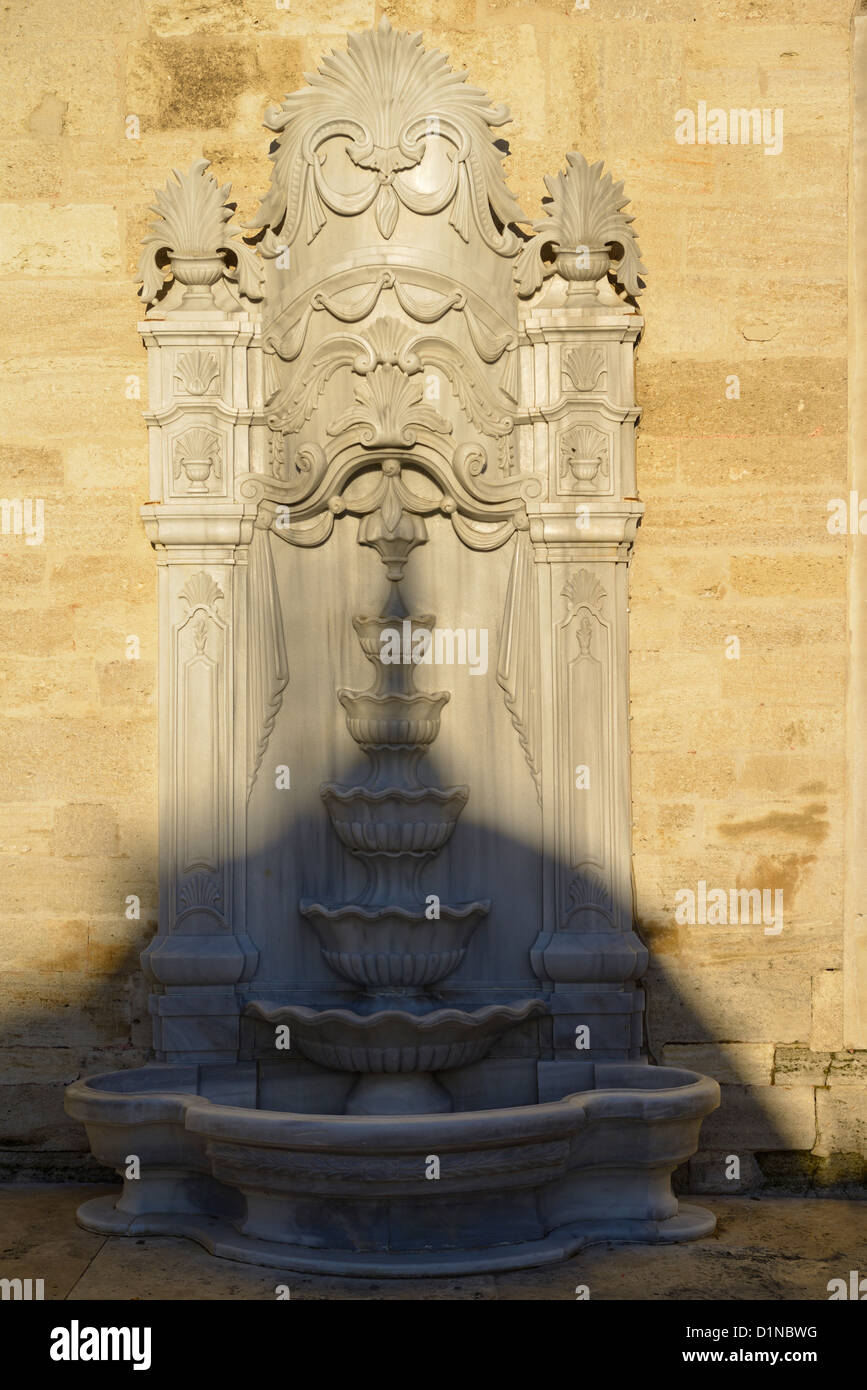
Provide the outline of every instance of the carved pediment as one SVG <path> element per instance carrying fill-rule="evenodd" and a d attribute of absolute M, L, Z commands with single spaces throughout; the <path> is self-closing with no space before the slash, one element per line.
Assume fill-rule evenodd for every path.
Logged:
<path fill-rule="evenodd" d="M 278 136 L 271 187 L 261 206 L 258 225 L 270 227 L 290 248 L 301 235 L 308 244 L 317 237 L 331 215 L 354 218 L 372 208 L 379 235 L 387 242 L 395 235 L 400 209 L 429 216 L 448 209 L 448 221 L 456 237 L 469 244 L 473 227 L 486 245 L 502 256 L 514 256 L 521 243 L 508 224 L 526 219 L 504 180 L 501 153 L 490 131 L 510 120 L 505 105 L 492 106 L 480 89 L 467 85 L 466 74 L 453 72 L 442 53 L 422 47 L 422 35 L 396 31 L 384 17 L 378 28 L 349 36 L 346 51 L 327 54 L 305 88 L 286 97 L 281 108 L 269 108 L 264 122 Z"/>

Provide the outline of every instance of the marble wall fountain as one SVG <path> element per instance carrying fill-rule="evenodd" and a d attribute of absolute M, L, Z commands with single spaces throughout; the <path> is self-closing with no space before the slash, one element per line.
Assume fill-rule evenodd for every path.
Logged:
<path fill-rule="evenodd" d="M 85 1202 L 78 1218 L 91 1231 L 192 1236 L 215 1254 L 298 1270 L 382 1275 L 504 1269 L 562 1259 L 591 1239 L 680 1240 L 709 1232 L 714 1218 L 672 1195 L 671 1173 L 696 1150 L 700 1122 L 719 1103 L 717 1084 L 692 1072 L 650 1065 L 642 1051 L 644 947 L 632 928 L 626 570 L 643 508 L 635 493 L 633 353 L 643 325 L 636 306 L 644 272 L 621 185 L 573 152 L 548 187 L 544 216 L 531 225 L 505 184 L 499 129 L 509 117 L 420 39 L 382 24 L 327 56 L 306 87 L 266 113 L 274 166 L 271 186 L 247 235 L 202 159 L 159 192 L 140 270 L 149 371 L 150 483 L 143 521 L 158 558 L 160 640 L 160 931 L 142 959 L 152 985 L 155 1061 L 140 1069 L 90 1078 L 68 1088 L 67 1111 L 85 1124 L 95 1156 L 125 1178 L 122 1194 Z"/>

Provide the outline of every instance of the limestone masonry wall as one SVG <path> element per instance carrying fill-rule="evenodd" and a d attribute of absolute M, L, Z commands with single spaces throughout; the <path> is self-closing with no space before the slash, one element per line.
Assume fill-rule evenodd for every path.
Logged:
<path fill-rule="evenodd" d="M 3 325 L 0 498 L 33 502 L 34 535 L 16 534 L 11 504 L 0 537 L 0 875 L 0 1176 L 78 1175 L 93 1169 L 83 1128 L 63 1115 L 63 1086 L 80 1076 L 145 1061 L 151 1031 L 137 957 L 157 928 L 156 565 L 137 512 L 147 499 L 146 381 L 133 280 L 152 190 L 201 153 L 238 199 L 238 222 L 249 220 L 271 175 L 263 109 L 300 85 L 324 51 L 382 16 L 416 30 L 511 111 L 509 181 L 528 214 L 538 217 L 543 179 L 574 148 L 625 180 L 648 273 L 637 380 L 639 492 L 646 506 L 631 573 L 634 859 L 638 930 L 651 949 L 647 1043 L 656 1061 L 697 1068 L 723 1082 L 723 1107 L 708 1120 L 688 1180 L 695 1191 L 864 1181 L 867 1147 L 867 1036 L 844 1020 L 844 845 L 847 809 L 847 536 L 829 529 L 829 501 L 847 498 L 847 208 L 850 150 L 852 0 L 588 0 L 390 0 L 126 0 L 3 0 L 0 309 Z M 701 882 L 711 889 L 782 889 L 783 925 L 678 922 Z M 739 144 L 702 142 L 712 108 L 768 111 L 761 139 Z M 726 1177 L 728 1155 L 740 1157 L 740 1178 Z"/>

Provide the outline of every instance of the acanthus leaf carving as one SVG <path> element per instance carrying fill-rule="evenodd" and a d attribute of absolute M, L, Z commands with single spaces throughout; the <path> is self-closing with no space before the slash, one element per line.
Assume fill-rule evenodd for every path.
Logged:
<path fill-rule="evenodd" d="M 327 426 L 329 436 L 338 436 L 357 429 L 362 446 L 370 448 L 381 447 L 408 448 L 416 443 L 418 429 L 424 429 L 441 434 L 451 433 L 452 426 L 431 407 L 423 404 L 423 384 L 408 377 L 396 366 L 380 365 L 353 388 L 356 404 Z"/>
<path fill-rule="evenodd" d="M 299 371 L 290 387 L 283 388 L 272 401 L 268 418 L 269 427 L 284 434 L 296 433 L 310 419 L 329 380 L 340 367 L 352 365 L 357 349 L 353 344 L 342 338 L 329 340 L 304 366 L 303 371 Z"/>
<path fill-rule="evenodd" d="M 277 136 L 271 187 L 261 206 L 255 225 L 272 228 L 290 246 L 303 229 L 309 245 L 327 222 L 327 209 L 342 216 L 357 216 L 372 206 L 380 234 L 388 241 L 395 230 L 400 205 L 422 216 L 437 213 L 451 205 L 449 223 L 466 243 L 473 222 L 486 245 L 500 255 L 514 256 L 520 243 L 510 224 L 527 220 L 505 182 L 501 153 L 490 131 L 510 120 L 505 106 L 491 106 L 482 90 L 467 85 L 466 74 L 453 71 L 440 51 L 423 49 L 421 35 L 393 30 L 385 17 L 376 29 L 348 36 L 347 51 L 327 54 L 305 89 L 287 96 L 281 108 L 269 108 L 264 122 Z M 353 192 L 341 191 L 330 182 L 319 151 L 324 142 L 343 136 L 346 154 L 358 170 L 370 171 L 371 179 Z M 425 189 L 411 178 L 435 138 L 447 145 L 446 170 L 438 187 Z"/>
<path fill-rule="evenodd" d="M 241 295 L 254 302 L 263 298 L 263 264 L 257 251 L 243 240 L 241 230 L 228 226 L 235 210 L 228 201 L 232 185 L 219 186 L 215 178 L 207 172 L 211 161 L 201 158 L 193 162 L 188 172 L 173 170 L 175 181 L 168 180 L 164 189 L 155 191 L 156 203 L 150 210 L 157 215 L 149 233 L 144 239 L 138 274 L 142 287 L 141 296 L 149 305 L 156 300 L 164 286 L 163 261 L 168 258 L 175 281 L 187 287 L 182 302 L 184 309 L 211 302 L 211 287 L 222 278 L 235 281 Z"/>
<path fill-rule="evenodd" d="M 280 485 L 279 501 L 286 506 L 299 501 L 316 491 L 327 471 L 328 465 L 327 455 L 321 445 L 311 441 L 290 447 L 287 435 L 272 430 L 270 437 L 271 443 L 270 455 L 271 473 Z"/>
<path fill-rule="evenodd" d="M 399 319 L 388 316 L 381 316 L 365 326 L 362 337 L 358 339 L 362 348 L 352 364 L 352 369 L 356 374 L 364 375 L 375 370 L 378 365 L 398 366 L 407 376 L 422 371 L 422 363 L 417 350 L 417 341 L 410 341 L 405 325 Z"/>
<path fill-rule="evenodd" d="M 543 486 L 538 478 L 522 475 L 516 475 L 493 481 L 488 478 L 489 459 L 486 449 L 478 442 L 459 445 L 452 458 L 452 467 L 457 479 L 468 494 L 482 503 L 492 505 L 523 502 L 540 496 Z"/>
<path fill-rule="evenodd" d="M 435 432 L 448 433 L 451 429 L 432 409 L 422 415 L 416 408 L 419 388 L 414 386 L 408 396 L 406 384 L 395 372 L 380 373 L 379 368 L 396 368 L 408 378 L 427 368 L 442 372 L 468 421 L 483 434 L 499 438 L 512 432 L 513 419 L 497 404 L 482 377 L 474 371 L 462 351 L 446 339 L 430 337 L 410 338 L 402 321 L 384 315 L 365 327 L 363 335 L 347 334 L 329 338 L 296 375 L 293 387 L 280 393 L 272 403 L 269 418 L 271 428 L 287 435 L 298 431 L 310 419 L 330 378 L 343 366 L 364 377 L 377 374 L 368 390 L 355 388 L 356 404 L 380 419 L 387 419 L 386 398 L 389 390 L 392 394 L 391 411 L 410 411 L 414 421 Z M 372 437 L 364 443 L 405 445 L 409 442 L 404 430 L 390 437 L 385 429 L 374 425 Z M 359 410 L 354 407 L 327 427 L 330 435 L 361 422 Z"/>
<path fill-rule="evenodd" d="M 640 277 L 646 274 L 637 240 L 631 225 L 635 218 L 621 211 L 631 201 L 623 195 L 624 182 L 614 183 L 611 173 L 602 174 L 603 160 L 590 166 L 583 155 L 573 151 L 566 155 L 567 167 L 554 177 L 545 174 L 544 181 L 551 199 L 544 218 L 533 223 L 534 235 L 522 248 L 515 264 L 515 276 L 520 296 L 526 297 L 534 293 L 554 270 L 570 281 L 591 283 L 600 279 L 611 270 L 630 295 L 637 296 L 641 290 Z M 623 253 L 618 261 L 612 263 L 609 250 L 616 243 Z M 551 246 L 556 254 L 554 263 L 543 260 L 545 246 Z"/>
<path fill-rule="evenodd" d="M 482 433 L 497 437 L 510 433 L 513 427 L 512 417 L 497 412 L 496 406 L 485 389 L 481 379 L 471 368 L 463 353 L 453 344 L 431 339 L 421 339 L 413 342 L 413 348 L 423 359 L 425 364 L 434 367 L 445 375 L 460 406 L 470 423 Z"/>

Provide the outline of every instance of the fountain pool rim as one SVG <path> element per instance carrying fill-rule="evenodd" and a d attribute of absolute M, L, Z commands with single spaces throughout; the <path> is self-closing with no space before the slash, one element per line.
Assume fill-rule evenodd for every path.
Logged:
<path fill-rule="evenodd" d="M 594 1064 L 595 1085 L 549 1101 L 485 1110 L 398 1116 L 319 1114 L 228 1105 L 171 1085 L 170 1076 L 197 1072 L 195 1065 L 153 1064 L 137 1071 L 107 1073 L 74 1083 L 67 1089 L 67 1111 L 86 1125 L 95 1156 L 122 1173 L 129 1153 L 142 1154 L 142 1178 L 125 1180 L 123 1194 L 91 1198 L 78 1211 L 80 1225 L 103 1234 L 187 1236 L 221 1257 L 301 1272 L 376 1277 L 443 1275 L 523 1268 L 561 1261 L 595 1240 L 654 1242 L 696 1238 L 712 1232 L 715 1218 L 702 1208 L 678 1202 L 669 1185 L 672 1171 L 693 1154 L 701 1120 L 719 1104 L 719 1084 L 686 1069 L 616 1062 Z M 423 1161 L 435 1153 L 442 1163 L 443 1179 L 426 1182 Z"/>

